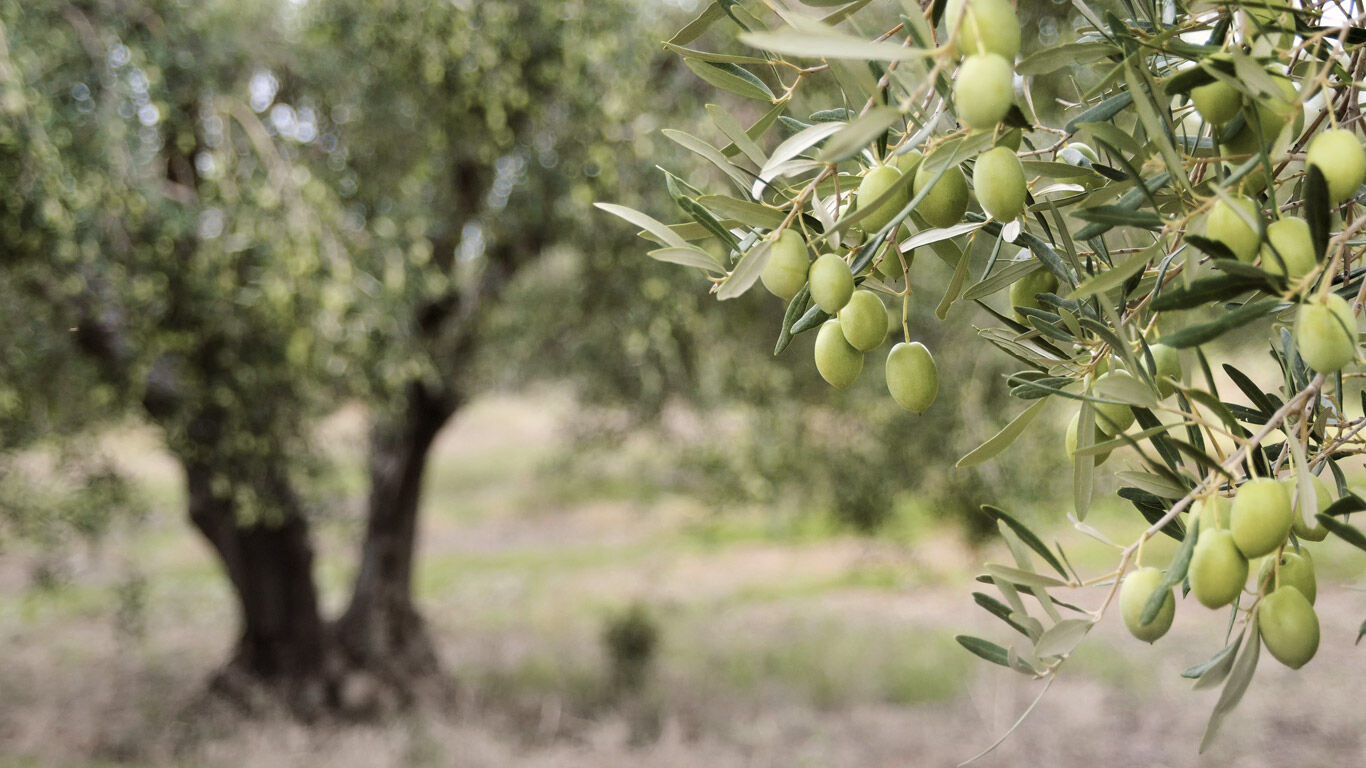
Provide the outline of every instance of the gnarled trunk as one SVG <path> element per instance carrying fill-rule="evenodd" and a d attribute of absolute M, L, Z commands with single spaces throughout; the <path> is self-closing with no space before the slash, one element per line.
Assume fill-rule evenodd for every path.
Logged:
<path fill-rule="evenodd" d="M 308 522 L 280 477 L 268 478 L 270 496 L 281 507 L 275 519 L 242 524 L 234 500 L 215 492 L 212 469 L 201 464 L 186 463 L 189 515 L 196 528 L 204 535 L 224 565 L 238 601 L 241 631 L 232 658 L 214 681 L 214 687 L 246 706 L 252 706 L 262 688 L 283 698 L 292 710 L 304 717 L 313 717 L 329 706 L 334 697 L 329 678 L 333 670 L 329 633 L 320 615 L 316 586 L 312 576 L 313 555 Z"/>

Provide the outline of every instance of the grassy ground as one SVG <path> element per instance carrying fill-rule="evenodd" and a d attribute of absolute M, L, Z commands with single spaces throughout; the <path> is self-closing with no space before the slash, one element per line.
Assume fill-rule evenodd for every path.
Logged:
<path fill-rule="evenodd" d="M 203 680 L 227 654 L 234 619 L 229 594 L 210 555 L 179 517 L 176 475 L 149 434 L 134 431 L 111 438 L 155 503 L 146 520 L 121 527 L 96 548 L 74 547 L 64 561 L 68 585 L 39 593 L 27 584 L 38 553 L 15 548 L 0 558 L 0 761 L 15 765 L 372 766 L 951 766 L 991 743 L 1037 695 L 1038 684 L 973 659 L 952 640 L 961 631 L 1006 640 L 1001 627 L 971 605 L 969 582 L 980 559 L 1006 557 L 996 549 L 974 554 L 946 528 L 903 519 L 894 536 L 862 539 L 764 509 L 712 509 L 643 477 L 608 470 L 631 463 L 609 453 L 604 467 L 566 477 L 559 418 L 570 405 L 558 395 L 543 395 L 480 401 L 440 440 L 428 488 L 416 589 L 460 688 L 458 707 L 369 726 L 304 728 L 285 721 L 242 721 L 201 698 Z M 1352 643 L 1365 606 L 1349 555 L 1334 547 L 1341 563 L 1325 555 L 1320 602 L 1325 641 L 1318 658 L 1297 675 L 1266 658 L 1246 699 L 1209 756 L 1194 752 L 1214 695 L 1190 692 L 1177 673 L 1219 648 L 1223 619 L 1188 602 L 1182 605 L 1170 639 L 1150 648 L 1130 639 L 1112 616 L 1093 632 L 1033 716 L 983 766 L 1177 766 L 1366 765 L 1366 722 L 1351 684 L 1361 667 Z M 661 649 L 641 689 L 615 689 L 601 635 L 609 619 L 637 600 L 646 605 L 660 627 Z M 341 455 L 352 467 L 337 476 L 338 504 L 321 520 L 319 577 L 329 609 L 337 608 L 352 574 L 357 456 Z M 1102 567 L 1107 549 L 1059 526 L 1078 567 Z M 358 444 L 359 420 L 352 414 L 329 425 L 323 439 L 337 447 Z M 1134 528 L 1102 517 L 1097 523 L 1118 539 Z M 1161 560 L 1171 549 L 1160 544 L 1148 556 Z M 1075 596 L 1090 606 L 1100 599 L 1096 592 Z"/>

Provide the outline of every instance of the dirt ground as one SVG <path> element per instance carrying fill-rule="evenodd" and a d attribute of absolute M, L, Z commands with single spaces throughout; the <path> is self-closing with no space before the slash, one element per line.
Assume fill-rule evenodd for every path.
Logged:
<path fill-rule="evenodd" d="M 622 488 L 600 494 L 551 492 L 545 461 L 560 442 L 554 417 L 565 403 L 542 396 L 481 401 L 442 439 L 429 488 L 418 591 L 459 691 L 454 705 L 367 725 L 301 726 L 280 718 L 245 719 L 203 696 L 203 682 L 227 653 L 234 619 L 228 593 L 207 552 L 178 517 L 175 477 L 148 433 L 121 434 L 118 445 L 145 481 L 155 509 L 143 522 L 120 527 L 98 546 L 73 545 L 61 557 L 69 579 L 57 590 L 35 591 L 29 577 L 41 554 L 18 546 L 0 554 L 0 764 L 29 766 L 521 766 L 552 767 L 951 766 L 971 756 L 1001 735 L 1038 694 L 1040 684 L 974 659 L 952 641 L 962 631 L 1005 641 L 1002 627 L 971 605 L 969 582 L 979 559 L 946 530 L 931 530 L 912 541 L 784 534 L 762 510 L 712 510 L 684 497 Z M 1217 692 L 1193 692 L 1178 673 L 1219 648 L 1224 620 L 1187 600 L 1169 637 L 1151 648 L 1129 638 L 1113 615 L 1091 634 L 1029 719 L 980 766 L 1172 766 L 1366 766 L 1366 716 L 1356 686 L 1366 681 L 1355 637 L 1366 606 L 1358 581 L 1327 568 L 1318 604 L 1324 640 L 1317 659 L 1296 674 L 1265 656 L 1246 698 L 1206 756 L 1195 750 Z M 613 689 L 601 637 L 605 621 L 634 600 L 647 605 L 660 630 L 661 648 L 642 688 Z M 319 578 L 329 607 L 338 606 L 351 572 L 348 546 L 355 524 L 341 507 L 322 522 Z M 359 425 L 343 418 L 325 439 L 346 443 Z"/>

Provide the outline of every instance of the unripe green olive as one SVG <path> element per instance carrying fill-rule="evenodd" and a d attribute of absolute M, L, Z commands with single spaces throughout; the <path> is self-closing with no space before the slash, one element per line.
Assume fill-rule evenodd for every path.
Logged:
<path fill-rule="evenodd" d="M 1296 137 L 1303 128 L 1303 111 L 1298 102 L 1298 94 L 1290 80 L 1281 75 L 1271 75 L 1281 92 L 1280 98 L 1258 99 L 1253 108 L 1242 110 L 1245 116 L 1252 115 L 1224 146 L 1225 153 L 1231 155 L 1256 155 L 1262 148 L 1271 146 L 1287 123 L 1292 122 L 1291 135 Z M 1268 184 L 1264 170 L 1258 169 L 1245 176 L 1241 183 L 1242 188 L 1249 191 L 1259 191 Z M 1255 125 L 1260 127 L 1262 142 L 1260 148 L 1257 139 L 1257 129 L 1251 121 L 1256 120 Z"/>
<path fill-rule="evenodd" d="M 938 228 L 948 227 L 960 222 L 967 210 L 969 197 L 966 179 L 961 169 L 957 165 L 947 169 L 933 185 L 917 207 L 919 214 L 932 226 Z M 926 164 L 922 163 L 916 172 L 914 179 L 914 191 L 916 196 L 933 180 L 934 174 L 927 171 Z"/>
<path fill-rule="evenodd" d="M 1216 80 L 1210 83 L 1193 88 L 1190 93 L 1191 99 L 1198 113 L 1209 123 L 1219 125 L 1227 122 L 1236 116 L 1241 106 L 1241 93 L 1234 87 L 1220 80 Z"/>
<path fill-rule="evenodd" d="M 1093 404 L 1097 415 L 1097 426 L 1108 435 L 1114 436 L 1123 431 L 1133 424 L 1135 418 L 1130 406 L 1122 403 L 1108 403 L 1098 402 Z M 1105 381 L 1123 379 L 1138 381 L 1126 371 L 1120 370 L 1111 370 L 1097 377 L 1095 383 L 1097 393 Z"/>
<path fill-rule="evenodd" d="M 890 279 L 900 279 L 913 262 L 914 250 L 898 255 L 898 251 L 893 250 L 889 252 L 884 252 L 883 256 L 877 263 L 878 272 Z M 903 267 L 903 258 L 905 263 Z"/>
<path fill-rule="evenodd" d="M 1192 505 L 1191 512 L 1194 517 L 1198 518 L 1201 532 L 1229 527 L 1230 517 L 1230 504 L 1228 499 L 1215 493 L 1197 500 Z"/>
<path fill-rule="evenodd" d="M 1345 129 L 1330 129 L 1318 133 L 1308 144 L 1306 166 L 1316 166 L 1323 175 L 1327 185 L 1330 201 L 1334 204 L 1341 203 L 1356 193 L 1366 179 L 1366 153 L 1363 149 L 1359 138 L 1352 131 Z"/>
<path fill-rule="evenodd" d="M 995 53 L 984 53 L 968 56 L 959 67 L 954 84 L 954 102 L 960 122 L 972 129 L 988 129 L 993 127 L 1005 117 L 1013 102 L 1013 72 L 1010 62 Z"/>
<path fill-rule="evenodd" d="M 1064 440 L 1066 452 L 1069 460 L 1074 460 L 1079 438 L 1079 423 L 1080 411 L 1073 415 L 1066 429 Z M 1094 455 L 1094 465 L 1098 466 L 1104 463 L 1110 456 L 1112 451 L 1107 451 Z M 1106 436 L 1092 424 L 1093 434 L 1093 445 L 1106 440 Z"/>
<path fill-rule="evenodd" d="M 1335 294 L 1329 294 L 1326 301 L 1311 300 L 1300 305 L 1295 326 L 1295 339 L 1300 356 L 1309 367 L 1321 373 L 1333 373 L 1354 361 L 1356 354 L 1357 331 L 1356 319 L 1346 301 Z"/>
<path fill-rule="evenodd" d="M 1306 597 L 1292 586 L 1283 586 L 1264 597 L 1257 610 L 1258 624 L 1263 642 L 1268 651 L 1280 662 L 1294 669 L 1299 669 L 1312 659 L 1318 648 L 1320 637 L 1319 623 L 1313 607 Z"/>
<path fill-rule="evenodd" d="M 882 195 L 899 184 L 902 178 L 901 172 L 894 166 L 885 165 L 872 168 L 865 173 L 856 193 L 856 199 L 859 210 L 868 210 L 870 205 Z M 909 200 L 907 186 L 902 185 L 887 200 L 866 213 L 862 221 L 865 229 L 869 232 L 877 232 L 887 225 Z"/>
<path fill-rule="evenodd" d="M 1084 158 L 1092 163 L 1096 163 L 1100 162 L 1099 156 L 1091 146 L 1083 142 L 1073 142 L 1066 145 L 1065 150 L 1074 150 Z"/>
<path fill-rule="evenodd" d="M 1311 605 L 1316 602 L 1317 590 L 1316 575 L 1312 559 L 1307 549 L 1301 549 L 1299 553 L 1291 551 L 1287 548 L 1279 557 L 1279 587 L 1291 586 L 1301 592 Z M 1264 559 L 1257 583 L 1264 583 L 1272 571 L 1277 558 L 1269 557 Z"/>
<path fill-rule="evenodd" d="M 1266 229 L 1267 243 L 1261 246 L 1261 267 L 1270 274 L 1285 275 L 1292 280 L 1296 280 L 1311 272 L 1317 263 L 1313 243 L 1308 224 L 1303 218 L 1287 217 L 1271 223 Z"/>
<path fill-rule="evenodd" d="M 822 324 L 818 332 L 814 347 L 814 356 L 817 369 L 821 376 L 831 385 L 838 389 L 845 389 L 857 379 L 863 367 L 863 354 L 848 343 L 837 319 L 831 319 Z"/>
<path fill-rule="evenodd" d="M 1055 293 L 1058 287 L 1058 281 L 1056 276 L 1046 268 L 1042 267 L 1030 273 L 1011 285 L 1009 295 L 1012 308 L 1021 308 L 1042 309 L 1042 305 L 1036 296 L 1043 293 Z M 1027 323 L 1024 315 L 1016 309 L 1012 313 L 1018 322 Z"/>
<path fill-rule="evenodd" d="M 1314 514 L 1324 512 L 1332 503 L 1332 495 L 1326 484 L 1317 475 L 1311 475 L 1311 481 L 1315 494 L 1314 504 L 1302 504 L 1297 501 L 1293 513 L 1292 530 L 1298 538 L 1307 541 L 1323 541 L 1328 535 L 1327 529 L 1317 522 L 1311 524 L 1306 521 L 1306 517 L 1312 518 Z M 1287 492 L 1296 498 L 1297 487 L 1293 478 L 1287 481 Z"/>
<path fill-rule="evenodd" d="M 938 390 L 938 380 L 937 367 L 929 351 L 919 342 L 903 342 L 895 345 L 889 353 L 886 364 L 886 380 L 889 391 L 894 401 L 903 408 L 918 414 L 923 413 L 930 407 L 936 398 Z"/>
<path fill-rule="evenodd" d="M 1260 236 L 1255 225 L 1259 217 L 1259 209 L 1255 201 L 1243 195 L 1235 195 L 1230 198 L 1254 225 L 1250 226 L 1238 212 L 1222 198 L 1214 203 L 1205 221 L 1205 236 L 1223 244 L 1240 261 L 1251 262 L 1256 255 L 1260 244 Z"/>
<path fill-rule="evenodd" d="M 1168 397 L 1176 390 L 1172 382 L 1179 382 L 1182 377 L 1182 368 L 1178 349 L 1162 344 L 1152 344 L 1150 349 L 1155 367 L 1154 376 L 1160 396 L 1164 398 Z"/>
<path fill-rule="evenodd" d="M 1023 212 L 1026 204 L 1027 188 L 1022 164 L 1014 152 L 1006 147 L 996 147 L 981 154 L 974 165 L 973 182 L 976 196 L 983 209 L 992 217 L 1003 222 L 1013 220 Z"/>
<path fill-rule="evenodd" d="M 919 166 L 923 158 L 922 153 L 918 150 L 911 150 L 910 152 L 894 155 L 890 161 L 903 176 L 914 173 Z"/>
<path fill-rule="evenodd" d="M 1175 601 L 1169 588 L 1162 606 L 1149 624 L 1140 626 L 1139 621 L 1150 598 L 1161 582 L 1164 574 L 1154 567 L 1142 567 L 1128 574 L 1123 580 L 1120 592 L 1120 611 L 1126 626 L 1135 637 L 1143 641 L 1151 643 L 1163 636 L 1170 628 L 1174 617 Z"/>
<path fill-rule="evenodd" d="M 861 351 L 868 351 L 882 344 L 888 334 L 888 317 L 886 308 L 876 294 L 868 289 L 855 290 L 848 302 L 838 313 L 838 319 L 844 336 L 851 346 Z"/>
<path fill-rule="evenodd" d="M 1286 539 L 1290 531 L 1292 520 L 1290 500 L 1282 485 L 1273 478 L 1257 478 L 1249 481 L 1239 488 L 1233 500 L 1230 518 L 1230 528 L 1235 543 L 1244 556 L 1249 559 L 1265 555 L 1277 549 Z"/>
<path fill-rule="evenodd" d="M 809 270 L 810 295 L 817 305 L 828 314 L 835 314 L 849 301 L 854 289 L 854 281 L 848 265 L 838 256 L 832 253 L 826 253 L 814 261 Z"/>
<path fill-rule="evenodd" d="M 957 49 L 967 54 L 993 52 L 1011 62 L 1019 52 L 1021 36 L 1019 21 L 1009 0 L 967 0 L 967 9 L 963 11 L 963 0 L 949 0 L 946 6 L 945 17 L 950 28 L 957 24 Z"/>
<path fill-rule="evenodd" d="M 785 300 L 791 300 L 807 282 L 809 263 L 805 242 L 799 233 L 789 229 L 783 231 L 769 249 L 768 260 L 761 274 L 760 278 L 765 288 L 775 295 Z"/>
<path fill-rule="evenodd" d="M 1232 603 L 1242 591 L 1248 575 L 1248 561 L 1238 549 L 1229 531 L 1220 529 L 1204 530 L 1202 525 L 1190 562 L 1188 574 L 1192 594 L 1205 606 L 1213 609 Z"/>

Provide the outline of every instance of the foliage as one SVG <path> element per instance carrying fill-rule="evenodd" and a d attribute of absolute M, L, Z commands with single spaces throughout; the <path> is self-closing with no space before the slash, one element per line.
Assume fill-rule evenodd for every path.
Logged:
<path fill-rule="evenodd" d="M 1014 562 L 986 564 L 982 580 L 997 590 L 976 600 L 1021 635 L 1008 646 L 964 635 L 961 644 L 985 659 L 1051 683 L 1071 652 L 1121 595 L 1127 625 L 1141 639 L 1156 640 L 1170 623 L 1171 588 L 1187 586 L 1187 570 L 1222 571 L 1210 558 L 1241 563 L 1271 551 L 1272 565 L 1208 624 L 1212 633 L 1229 632 L 1211 661 L 1186 672 L 1201 687 L 1223 686 L 1202 749 L 1246 690 L 1258 660 L 1260 606 L 1282 606 L 1266 645 L 1276 659 L 1298 668 L 1318 646 L 1317 617 L 1299 601 L 1284 599 L 1280 556 L 1329 535 L 1366 549 L 1366 536 L 1341 517 L 1366 506 L 1349 488 L 1344 463 L 1362 453 L 1366 416 L 1351 413 L 1363 276 L 1357 194 L 1366 176 L 1366 155 L 1357 134 L 1361 31 L 1334 5 L 1122 3 L 1109 7 L 1078 2 L 1076 36 L 1020 48 L 1013 29 L 1032 13 L 995 0 L 918 4 L 717 1 L 666 43 L 701 79 L 762 113 L 743 122 L 714 109 L 714 126 L 698 136 L 669 132 L 709 173 L 665 174 L 665 186 L 687 215 L 673 225 L 612 203 L 599 205 L 641 230 L 654 258 L 700 270 L 721 301 L 742 297 L 761 280 L 773 289 L 767 266 L 781 234 L 797 231 L 813 256 L 835 252 L 859 284 L 890 300 L 893 318 L 933 305 L 941 320 L 955 307 L 975 308 L 981 340 L 1014 362 L 996 407 L 1016 402 L 1012 424 L 958 460 L 958 467 L 981 467 L 1029 432 L 1047 402 L 1063 402 L 1078 415 L 1068 439 L 1076 529 L 1107 540 L 1084 520 L 1107 474 L 1148 527 L 1136 541 L 1117 549 L 1114 570 L 1086 578 L 1014 515 L 988 506 Z M 849 294 L 833 292 L 825 266 L 789 302 L 777 333 L 776 354 L 827 320 Z M 1161 532 L 1183 542 L 1165 571 L 1142 563 L 1143 543 Z M 1009 106 L 975 102 L 996 86 L 997 56 L 1018 76 Z M 918 324 L 900 324 L 905 341 L 925 338 L 940 359 L 975 357 L 971 349 L 935 346 Z M 971 380 L 942 376 L 938 410 L 962 408 L 956 392 Z M 1230 528 L 1236 549 L 1195 546 L 1202 530 Z M 1028 187 L 1019 190 L 1008 156 L 981 162 L 984 151 L 1004 146 L 1017 157 Z M 1275 369 L 1248 366 L 1250 351 L 1269 346 Z M 1098 595 L 1093 609 L 1057 597 L 1069 591 Z M 721 253 L 697 246 L 712 237 L 725 243 Z M 1111 473 L 1097 470 L 1115 450 Z M 951 275 L 921 264 L 938 260 Z"/>

